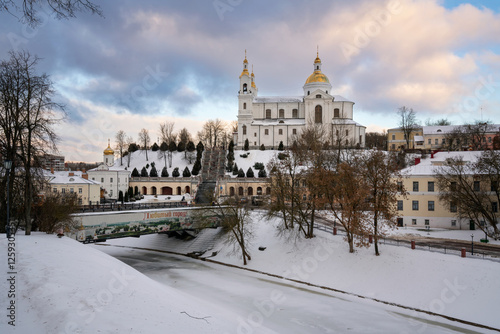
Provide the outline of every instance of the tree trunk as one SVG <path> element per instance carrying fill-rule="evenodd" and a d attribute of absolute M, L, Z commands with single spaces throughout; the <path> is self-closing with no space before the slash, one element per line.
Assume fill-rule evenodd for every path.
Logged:
<path fill-rule="evenodd" d="M 375 213 L 374 220 L 374 239 L 375 255 L 377 256 L 381 255 L 379 254 L 378 245 L 378 215 L 379 214 Z"/>

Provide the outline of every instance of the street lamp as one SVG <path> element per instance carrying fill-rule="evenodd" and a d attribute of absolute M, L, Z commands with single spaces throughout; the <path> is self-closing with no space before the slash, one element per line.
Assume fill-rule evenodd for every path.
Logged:
<path fill-rule="evenodd" d="M 473 252 L 473 248 L 474 244 L 473 243 L 473 239 L 474 235 L 472 233 L 471 236 L 472 239 L 471 244 L 471 255 L 475 254 Z"/>
<path fill-rule="evenodd" d="M 10 238 L 10 218 L 9 197 L 10 180 L 9 178 L 12 165 L 12 161 L 10 160 L 5 160 L 4 162 L 4 166 L 6 170 L 7 176 L 7 211 L 6 230 L 6 234 L 7 238 Z"/>

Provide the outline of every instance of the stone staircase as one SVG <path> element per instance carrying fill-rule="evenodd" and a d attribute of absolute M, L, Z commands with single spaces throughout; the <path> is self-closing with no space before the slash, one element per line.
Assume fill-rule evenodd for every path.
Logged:
<path fill-rule="evenodd" d="M 202 168 L 201 172 L 202 182 L 198 188 L 196 198 L 196 204 L 209 204 L 212 202 L 214 193 L 218 178 L 224 177 L 225 171 L 225 150 L 218 148 L 204 150 L 204 154 Z"/>

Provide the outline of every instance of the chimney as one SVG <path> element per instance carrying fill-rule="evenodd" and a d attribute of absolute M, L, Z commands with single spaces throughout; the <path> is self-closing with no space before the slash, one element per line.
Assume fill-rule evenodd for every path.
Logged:
<path fill-rule="evenodd" d="M 88 174 L 86 173 L 82 173 L 82 176 L 80 176 L 84 179 L 88 180 Z"/>
<path fill-rule="evenodd" d="M 82 173 L 82 174 L 86 174 L 86 172 L 85 168 L 83 168 L 81 169 Z"/>
<path fill-rule="evenodd" d="M 69 172 L 68 176 L 72 177 L 73 175 L 74 177 L 74 173 L 73 172 Z"/>
<path fill-rule="evenodd" d="M 415 158 L 415 165 L 418 165 L 420 163 L 421 159 L 419 158 Z"/>
<path fill-rule="evenodd" d="M 52 167 L 50 168 L 51 174 L 54 174 L 54 168 Z"/>

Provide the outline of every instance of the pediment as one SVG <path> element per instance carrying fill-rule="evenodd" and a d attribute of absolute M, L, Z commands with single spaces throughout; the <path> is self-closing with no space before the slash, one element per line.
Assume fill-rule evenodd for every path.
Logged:
<path fill-rule="evenodd" d="M 303 98 L 306 100 L 314 100 L 319 98 L 323 99 L 334 100 L 334 98 L 332 95 L 328 94 L 324 91 L 320 89 L 317 89 L 313 91 L 308 95 Z M 322 97 L 317 97 L 320 96 Z"/>

